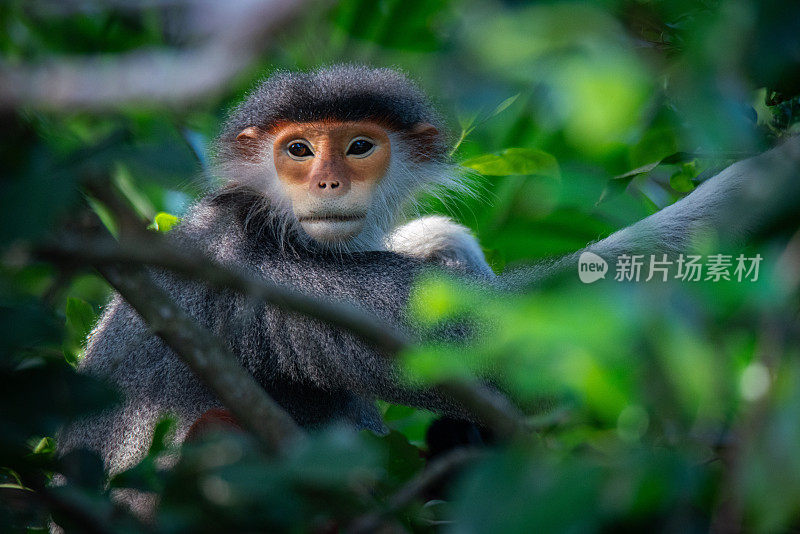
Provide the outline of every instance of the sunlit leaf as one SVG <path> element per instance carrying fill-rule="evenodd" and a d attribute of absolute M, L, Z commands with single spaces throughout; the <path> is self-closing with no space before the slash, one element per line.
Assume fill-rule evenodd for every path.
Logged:
<path fill-rule="evenodd" d="M 528 148 L 508 148 L 496 154 L 490 154 L 467 160 L 461 163 L 465 167 L 471 168 L 483 174 L 493 176 L 528 175 L 541 175 L 551 177 L 559 177 L 560 173 L 558 163 L 552 155 L 540 150 Z"/>
<path fill-rule="evenodd" d="M 91 331 L 97 319 L 97 314 L 91 305 L 82 299 L 70 297 L 67 301 L 66 308 L 66 325 L 72 342 L 79 346 L 84 344 L 88 335 Z"/>
<path fill-rule="evenodd" d="M 43 437 L 39 441 L 33 449 L 33 454 L 38 455 L 48 456 L 52 457 L 56 451 L 56 443 L 54 439 L 50 437 Z"/>
<path fill-rule="evenodd" d="M 165 212 L 159 212 L 154 218 L 152 223 L 148 228 L 165 233 L 169 231 L 180 222 L 180 218 Z"/>
<path fill-rule="evenodd" d="M 119 190 L 130 203 L 138 214 L 145 218 L 150 218 L 155 216 L 155 209 L 149 199 L 139 190 L 126 166 L 117 164 L 113 176 L 113 182 Z"/>
<path fill-rule="evenodd" d="M 500 114 L 515 102 L 519 98 L 520 94 L 518 93 L 501 102 L 493 111 L 487 115 L 486 120 L 494 117 Z"/>

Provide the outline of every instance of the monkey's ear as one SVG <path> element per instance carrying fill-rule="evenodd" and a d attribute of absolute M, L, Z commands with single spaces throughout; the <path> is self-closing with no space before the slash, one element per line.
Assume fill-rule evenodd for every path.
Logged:
<path fill-rule="evenodd" d="M 245 158 L 256 158 L 259 148 L 259 143 L 262 133 L 260 129 L 254 126 L 250 126 L 242 130 L 236 137 L 236 148 Z"/>
<path fill-rule="evenodd" d="M 440 152 L 444 149 L 443 144 L 439 130 L 432 124 L 425 122 L 421 122 L 414 125 L 407 133 L 418 152 L 412 156 L 419 161 L 427 161 L 441 156 Z"/>
<path fill-rule="evenodd" d="M 236 137 L 237 141 L 253 141 L 258 139 L 260 134 L 260 130 L 255 126 L 251 126 L 242 130 Z"/>
<path fill-rule="evenodd" d="M 410 133 L 416 137 L 421 138 L 435 138 L 439 136 L 439 131 L 434 125 L 425 122 L 421 122 L 413 126 Z"/>

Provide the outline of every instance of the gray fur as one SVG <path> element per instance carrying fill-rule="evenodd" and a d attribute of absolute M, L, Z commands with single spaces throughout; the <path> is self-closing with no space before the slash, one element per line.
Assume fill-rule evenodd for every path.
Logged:
<path fill-rule="evenodd" d="M 434 396 L 403 384 L 386 358 L 354 338 L 317 321 L 299 319 L 272 307 L 250 303 L 242 295 L 215 292 L 200 283 L 182 281 L 165 272 L 153 272 L 154 279 L 192 316 L 224 340 L 246 368 L 300 425 L 311 428 L 336 420 L 380 432 L 386 431 L 373 402 L 376 398 L 443 411 L 452 409 Z M 403 311 L 413 277 L 425 264 L 410 257 L 382 251 L 338 255 L 303 249 L 287 250 L 249 214 L 252 196 L 241 191 L 215 194 L 199 202 L 173 231 L 176 242 L 200 249 L 220 263 L 244 269 L 265 279 L 322 297 L 351 302 L 412 335 Z M 111 475 L 131 466 L 146 453 L 156 421 L 168 413 L 178 418 L 177 442 L 182 441 L 191 424 L 207 410 L 222 407 L 216 399 L 160 339 L 151 334 L 137 314 L 118 295 L 109 303 L 91 337 L 79 370 L 108 379 L 122 390 L 125 400 L 122 408 L 71 426 L 58 437 L 62 452 L 83 446 L 100 452 Z"/>

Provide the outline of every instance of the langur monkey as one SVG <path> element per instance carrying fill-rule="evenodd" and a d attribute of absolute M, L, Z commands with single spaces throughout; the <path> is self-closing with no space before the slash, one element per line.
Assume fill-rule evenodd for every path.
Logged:
<path fill-rule="evenodd" d="M 523 287 L 577 265 L 577 254 L 497 278 L 469 230 L 442 216 L 426 217 L 398 226 L 403 209 L 418 193 L 435 189 L 464 191 L 463 175 L 450 160 L 443 122 L 419 88 L 398 71 L 357 66 L 333 66 L 310 72 L 273 74 L 233 109 L 215 145 L 214 171 L 225 184 L 196 203 L 171 234 L 176 244 L 199 248 L 215 260 L 307 293 L 355 304 L 413 336 L 404 311 L 414 276 L 431 264 L 490 287 Z M 155 269 L 150 274 L 192 317 L 223 339 L 266 391 L 301 425 L 310 429 L 336 420 L 378 432 L 386 431 L 374 402 L 377 398 L 459 416 L 459 410 L 432 392 L 407 387 L 389 361 L 354 337 L 313 319 L 288 314 L 267 305 L 252 305 L 245 296 L 221 292 Z M 121 407 L 70 425 L 58 437 L 61 452 L 85 446 L 100 453 L 111 475 L 130 467 L 146 454 L 155 423 L 166 414 L 178 418 L 176 441 L 182 442 L 192 426 L 207 413 L 219 415 L 221 404 L 118 295 L 105 309 L 78 369 L 116 383 L 125 398 Z M 618 253 L 638 251 L 680 253 L 703 228 L 716 229 L 735 238 L 757 229 L 764 216 L 788 212 L 798 206 L 800 145 L 796 138 L 772 151 L 730 167 L 678 203 L 587 248 L 612 262 Z M 731 206 L 752 205 L 747 213 L 729 213 Z M 752 188 L 749 182 L 757 177 L 764 180 Z"/>
<path fill-rule="evenodd" d="M 232 111 L 214 146 L 214 172 L 225 184 L 198 201 L 170 234 L 175 244 L 201 250 L 215 260 L 300 291 L 358 305 L 411 336 L 414 332 L 405 315 L 405 306 L 415 275 L 432 264 L 477 281 L 495 278 L 475 238 L 463 227 L 444 217 L 428 217 L 397 227 L 404 205 L 421 191 L 464 189 L 455 165 L 450 164 L 442 121 L 418 87 L 395 70 L 340 65 L 308 73 L 276 73 L 265 81 Z M 292 315 L 268 305 L 253 305 L 245 296 L 217 291 L 158 269 L 150 275 L 194 318 L 221 338 L 262 386 L 301 426 L 311 428 L 338 421 L 379 432 L 387 431 L 374 403 L 377 398 L 453 414 L 460 410 L 434 393 L 408 387 L 385 357 L 356 338 L 313 319 Z M 125 400 L 119 408 L 68 426 L 58 437 L 61 452 L 85 446 L 100 453 L 111 476 L 131 466 L 146 454 L 155 423 L 167 414 L 177 417 L 176 442 L 182 442 L 194 423 L 205 418 L 219 420 L 221 404 L 159 338 L 153 335 L 131 307 L 117 295 L 112 299 L 92 333 L 78 371 L 108 379 L 122 391 Z"/>

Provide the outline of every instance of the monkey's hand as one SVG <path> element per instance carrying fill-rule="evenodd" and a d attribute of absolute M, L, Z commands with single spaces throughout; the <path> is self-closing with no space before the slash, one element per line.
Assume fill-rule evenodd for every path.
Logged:
<path fill-rule="evenodd" d="M 184 441 L 189 442 L 198 440 L 214 433 L 227 430 L 230 431 L 243 432 L 242 427 L 234 417 L 227 409 L 216 408 L 207 411 L 192 424 L 186 436 Z"/>
<path fill-rule="evenodd" d="M 494 273 L 488 264 L 477 240 L 467 228 L 444 216 L 432 215 L 413 220 L 396 228 L 387 238 L 387 249 L 397 253 L 414 257 L 426 261 L 435 262 L 448 267 L 464 269 L 484 276 L 495 277 Z"/>

